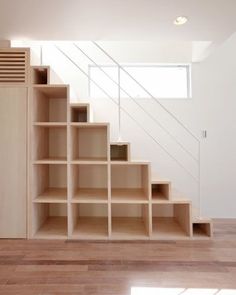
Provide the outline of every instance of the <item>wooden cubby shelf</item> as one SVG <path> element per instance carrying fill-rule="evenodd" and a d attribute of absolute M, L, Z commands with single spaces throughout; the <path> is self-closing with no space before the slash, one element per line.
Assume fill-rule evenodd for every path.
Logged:
<path fill-rule="evenodd" d="M 32 194 L 33 202 L 40 203 L 67 203 L 67 165 L 55 164 L 42 164 L 40 165 L 34 165 L 33 170 L 33 181 L 34 185 L 32 189 Z"/>
<path fill-rule="evenodd" d="M 192 237 L 191 218 L 190 202 L 174 203 L 165 202 L 167 203 L 155 204 L 152 205 L 152 239 L 178 239 Z"/>
<path fill-rule="evenodd" d="M 72 202 L 77 203 L 108 203 L 108 166 L 103 164 L 94 164 L 75 164 L 71 165 L 72 173 Z"/>
<path fill-rule="evenodd" d="M 112 228 L 111 235 L 112 239 L 148 239 L 149 235 L 149 214 L 148 205 L 142 204 L 112 204 Z"/>
<path fill-rule="evenodd" d="M 170 200 L 171 186 L 170 182 L 168 181 L 163 181 L 159 180 L 161 181 L 153 181 L 152 184 L 152 202 L 154 203 L 160 201 L 166 200 Z"/>
<path fill-rule="evenodd" d="M 36 124 L 34 127 L 34 139 L 35 137 L 34 143 L 35 147 L 33 153 L 33 160 L 39 163 L 44 162 L 62 161 L 63 162 L 67 161 L 67 128 L 64 126 L 57 126 L 45 125 L 41 126 Z"/>
<path fill-rule="evenodd" d="M 192 237 L 198 239 L 212 236 L 212 222 L 206 219 L 192 220 L 191 202 L 185 199 L 177 199 L 171 190 L 171 181 L 164 179 L 151 179 L 151 164 L 146 161 L 131 161 L 130 142 L 110 142 L 110 128 L 109 123 L 93 123 L 90 103 L 76 103 L 70 104 L 69 85 L 49 85 L 49 78 L 50 68 L 46 66 L 35 66 L 30 68 L 29 91 L 29 156 L 30 160 L 29 173 L 29 237 L 43 239 L 69 239 L 88 240 L 92 239 L 111 240 L 159 240 L 188 239 Z"/>
<path fill-rule="evenodd" d="M 33 122 L 67 122 L 67 106 L 68 88 L 67 86 L 55 85 L 54 86 L 50 85 L 37 85 L 32 88 L 32 97 L 33 109 L 32 113 L 33 117 Z"/>
<path fill-rule="evenodd" d="M 108 124 L 92 123 L 79 123 L 72 126 L 71 132 L 72 150 L 72 160 L 77 161 L 108 161 Z"/>
<path fill-rule="evenodd" d="M 149 164 L 123 163 L 117 163 L 111 165 L 111 199 L 112 203 L 148 203 L 149 199 L 150 192 L 149 181 Z"/>
<path fill-rule="evenodd" d="M 49 203 L 51 204 L 33 204 L 34 221 L 33 226 L 33 237 L 35 238 L 46 239 L 50 238 L 55 239 L 66 239 L 68 235 L 67 230 L 67 204 L 55 204 Z"/>
<path fill-rule="evenodd" d="M 90 109 L 89 104 L 84 104 L 80 103 L 82 104 L 72 104 L 70 109 L 70 113 L 71 117 L 70 116 L 70 121 L 74 123 L 89 122 L 90 120 Z"/>
<path fill-rule="evenodd" d="M 203 220 L 205 219 L 201 220 L 193 221 L 192 225 L 193 229 L 193 238 L 210 238 L 212 235 L 212 224 L 210 220 Z"/>
<path fill-rule="evenodd" d="M 31 83 L 33 84 L 40 85 L 45 84 L 49 84 L 49 67 L 43 66 L 34 66 L 32 67 L 31 68 Z"/>
<path fill-rule="evenodd" d="M 108 205 L 104 204 L 72 204 L 72 238 L 81 239 L 108 239 Z"/>
<path fill-rule="evenodd" d="M 117 143 L 111 143 L 110 146 L 110 157 L 111 161 L 129 161 L 130 159 L 130 148 L 129 143 L 121 142 Z"/>

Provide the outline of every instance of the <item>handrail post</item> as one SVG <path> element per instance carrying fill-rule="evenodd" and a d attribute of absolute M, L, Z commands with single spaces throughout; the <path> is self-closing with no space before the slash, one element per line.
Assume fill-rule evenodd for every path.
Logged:
<path fill-rule="evenodd" d="M 122 140 L 121 137 L 121 91 L 120 76 L 120 66 L 118 66 L 118 141 L 120 142 Z"/>

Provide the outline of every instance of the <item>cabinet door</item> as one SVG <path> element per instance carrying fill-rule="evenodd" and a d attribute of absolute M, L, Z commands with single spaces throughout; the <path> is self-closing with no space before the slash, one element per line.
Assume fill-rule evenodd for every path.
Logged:
<path fill-rule="evenodd" d="M 16 88 L 0 87 L 0 238 L 26 238 L 27 227 L 26 226 L 27 220 L 26 216 L 27 196 L 27 88 Z"/>

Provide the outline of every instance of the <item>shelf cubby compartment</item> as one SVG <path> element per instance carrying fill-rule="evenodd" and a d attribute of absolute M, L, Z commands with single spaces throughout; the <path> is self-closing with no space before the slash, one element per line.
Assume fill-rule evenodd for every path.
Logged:
<path fill-rule="evenodd" d="M 90 122 L 90 108 L 89 104 L 85 104 L 79 103 L 81 104 L 71 104 L 70 109 L 71 114 L 70 115 L 70 119 L 72 123 Z"/>
<path fill-rule="evenodd" d="M 37 126 L 36 124 L 33 128 L 34 128 L 33 153 L 32 151 L 33 161 L 41 163 L 54 162 L 52 161 L 59 162 L 63 162 L 67 161 L 67 126 L 54 126 L 50 125 Z"/>
<path fill-rule="evenodd" d="M 193 221 L 192 228 L 193 226 L 193 238 L 208 238 L 212 237 L 212 224 L 211 220 L 207 219 L 198 219 L 200 220 Z"/>
<path fill-rule="evenodd" d="M 152 204 L 152 239 L 181 239 L 191 237 L 192 233 L 191 222 L 191 210 L 190 203 L 186 201 L 180 202 L 172 202 L 169 201 L 157 204 Z"/>
<path fill-rule="evenodd" d="M 71 164 L 72 174 L 72 202 L 77 203 L 108 203 L 108 166 L 105 164 Z"/>
<path fill-rule="evenodd" d="M 33 84 L 40 85 L 44 85 L 49 84 L 49 67 L 45 66 L 32 66 L 31 69 L 31 83 Z"/>
<path fill-rule="evenodd" d="M 149 204 L 112 204 L 112 221 L 111 228 L 112 226 L 111 235 L 112 239 L 117 239 L 121 240 L 130 239 L 128 240 L 149 239 L 149 229 L 150 228 L 149 224 L 150 220 L 149 215 Z"/>
<path fill-rule="evenodd" d="M 67 165 L 57 164 L 38 164 L 33 166 L 32 183 L 32 199 L 34 203 L 67 203 Z"/>
<path fill-rule="evenodd" d="M 77 239 L 108 239 L 108 204 L 77 204 L 73 203 L 71 206 L 72 212 L 72 238 Z"/>
<path fill-rule="evenodd" d="M 38 85 L 33 87 L 32 102 L 33 104 L 32 109 L 33 111 L 32 116 L 33 122 L 67 122 L 67 104 L 68 90 L 67 86 L 55 85 Z"/>
<path fill-rule="evenodd" d="M 130 159 L 130 147 L 129 143 L 121 142 L 117 143 L 111 143 L 110 146 L 110 157 L 111 161 L 129 161 Z"/>
<path fill-rule="evenodd" d="M 170 200 L 171 192 L 171 183 L 167 180 L 168 181 L 162 180 L 158 180 L 156 181 L 152 181 L 152 202 L 154 203 L 155 201 Z"/>
<path fill-rule="evenodd" d="M 150 192 L 150 183 L 149 179 L 150 175 L 150 168 L 149 164 L 145 163 L 135 163 L 131 162 L 127 163 L 120 163 L 116 162 L 111 165 L 111 199 L 112 203 L 140 203 L 140 204 L 149 202 Z"/>
<path fill-rule="evenodd" d="M 108 161 L 108 124 L 96 123 L 79 123 L 71 127 L 72 147 L 72 161 Z"/>
<path fill-rule="evenodd" d="M 68 235 L 67 234 L 67 204 L 47 203 L 33 203 L 32 230 L 32 234 L 34 238 L 43 239 L 66 239 Z"/>

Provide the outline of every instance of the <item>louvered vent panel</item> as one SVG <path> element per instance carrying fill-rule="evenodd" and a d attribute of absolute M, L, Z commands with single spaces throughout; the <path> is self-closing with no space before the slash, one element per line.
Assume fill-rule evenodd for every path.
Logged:
<path fill-rule="evenodd" d="M 0 50 L 0 84 L 4 84 L 17 83 L 22 84 L 27 82 L 27 56 L 28 52 L 25 50 L 15 50 L 11 48 L 11 49 Z"/>

